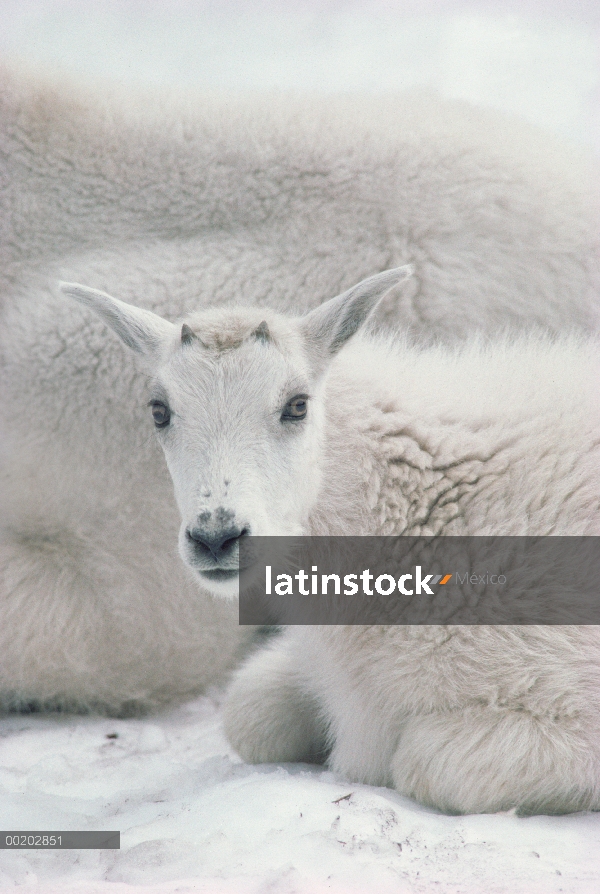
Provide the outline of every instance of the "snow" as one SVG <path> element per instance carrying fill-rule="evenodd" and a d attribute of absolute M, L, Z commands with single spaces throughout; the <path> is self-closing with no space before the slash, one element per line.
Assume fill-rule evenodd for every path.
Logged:
<path fill-rule="evenodd" d="M 593 815 L 520 818 L 510 814 L 455 817 L 440 815 L 387 790 L 352 784 L 322 768 L 299 765 L 248 767 L 230 749 L 220 728 L 218 700 L 214 694 L 148 718 L 120 720 L 82 716 L 12 716 L 3 720 L 0 735 L 0 799 L 4 830 L 121 830 L 121 850 L 99 851 L 0 851 L 0 892 L 23 886 L 30 894 L 180 892 L 299 894 L 370 892 L 485 892 L 525 891 L 529 894 L 598 892 L 600 885 L 600 817 Z"/>
<path fill-rule="evenodd" d="M 231 752 L 221 732 L 217 692 L 146 719 L 117 720 L 83 716 L 11 716 L 0 719 L 0 817 L 5 830 L 120 829 L 121 851 L 0 851 L 0 892 L 22 888 L 32 894 L 141 894 L 194 891 L 203 894 L 347 894 L 507 892 L 585 894 L 600 891 L 600 815 L 519 818 L 513 815 L 446 817 L 417 805 L 391 791 L 352 784 L 321 768 L 294 765 L 247 767 Z M 292 4 L 279 0 L 163 0 L 4 0 L 0 6 L 0 54 L 44 66 L 57 65 L 80 76 L 107 77 L 116 81 L 239 89 L 352 90 L 379 92 L 424 84 L 450 95 L 518 114 L 557 133 L 600 150 L 600 7 L 595 0 L 510 0 L 500 4 L 475 0 L 313 0 Z"/>

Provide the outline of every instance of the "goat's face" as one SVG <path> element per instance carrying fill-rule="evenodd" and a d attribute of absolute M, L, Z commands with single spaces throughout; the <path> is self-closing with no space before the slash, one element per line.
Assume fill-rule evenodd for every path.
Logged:
<path fill-rule="evenodd" d="M 180 554 L 206 588 L 220 595 L 237 594 L 240 538 L 251 535 L 274 536 L 303 534 L 319 492 L 324 420 L 322 377 L 332 357 L 359 328 L 384 294 L 408 275 L 411 269 L 404 267 L 375 275 L 302 318 L 293 319 L 254 308 L 234 308 L 194 314 L 185 324 L 176 326 L 151 313 L 128 305 L 100 292 L 76 285 L 63 284 L 63 291 L 95 310 L 140 357 L 153 378 L 150 409 L 174 485 L 182 521 L 179 539 Z"/>
<path fill-rule="evenodd" d="M 180 554 L 208 588 L 224 594 L 237 591 L 240 539 L 249 535 L 291 535 L 304 533 L 307 519 L 318 493 L 323 413 L 319 372 L 310 364 L 298 327 L 278 316 L 267 313 L 268 321 L 260 319 L 265 312 L 238 309 L 214 314 L 196 315 L 157 373 L 151 392 L 150 405 L 159 440 L 164 450 L 182 520 L 179 539 Z"/>

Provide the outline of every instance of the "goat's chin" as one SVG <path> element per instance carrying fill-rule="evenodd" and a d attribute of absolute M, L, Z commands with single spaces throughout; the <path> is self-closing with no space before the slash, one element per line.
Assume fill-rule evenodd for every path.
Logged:
<path fill-rule="evenodd" d="M 209 571 L 204 572 L 194 568 L 195 574 L 202 588 L 217 597 L 230 600 L 238 598 L 239 594 L 239 574 L 237 571 L 229 572 Z"/>

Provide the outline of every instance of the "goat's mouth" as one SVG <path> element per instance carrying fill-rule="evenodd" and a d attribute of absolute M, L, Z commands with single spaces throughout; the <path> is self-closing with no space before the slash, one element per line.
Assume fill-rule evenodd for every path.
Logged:
<path fill-rule="evenodd" d="M 215 569 L 198 569 L 198 571 L 203 577 L 212 582 L 231 581 L 239 576 L 239 568 L 231 569 L 213 568 Z"/>
<path fill-rule="evenodd" d="M 206 568 L 195 567 L 198 572 L 209 580 L 213 580 L 217 581 L 222 580 L 224 581 L 233 579 L 255 567 L 256 562 L 248 562 L 243 566 L 239 566 L 232 568 L 224 568 L 217 566 Z"/>
<path fill-rule="evenodd" d="M 247 564 L 242 568 L 224 568 L 220 567 L 204 568 L 194 567 L 201 585 L 216 596 L 228 598 L 238 597 L 242 589 L 246 592 L 249 587 L 255 588 L 260 579 L 260 563 L 253 562 Z"/>
<path fill-rule="evenodd" d="M 194 567 L 199 583 L 203 588 L 217 597 L 229 599 L 239 597 L 242 587 L 245 592 L 248 586 L 256 586 L 255 578 L 260 577 L 260 564 L 252 563 L 242 569 L 236 568 L 224 568 L 220 567 L 204 568 Z"/>

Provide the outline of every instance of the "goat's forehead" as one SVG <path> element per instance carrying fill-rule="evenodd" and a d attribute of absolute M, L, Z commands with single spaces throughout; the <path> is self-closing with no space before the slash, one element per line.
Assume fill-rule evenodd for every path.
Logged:
<path fill-rule="evenodd" d="M 154 391 L 175 395 L 206 395 L 215 388 L 220 394 L 232 388 L 233 392 L 260 393 L 282 390 L 297 385 L 303 389 L 309 386 L 310 369 L 300 332 L 290 326 L 286 318 L 255 309 L 249 309 L 254 312 L 241 314 L 207 313 L 195 315 L 192 331 L 198 336 L 197 340 L 183 342 L 178 332 L 154 381 Z M 263 321 L 268 323 L 269 337 L 257 337 L 254 333 Z"/>
<path fill-rule="evenodd" d="M 219 353 L 237 348 L 250 339 L 263 322 L 267 323 L 271 342 L 284 353 L 293 353 L 302 349 L 302 341 L 298 321 L 268 309 L 253 307 L 235 306 L 228 308 L 215 308 L 190 314 L 184 321 L 197 336 L 208 351 Z"/>

